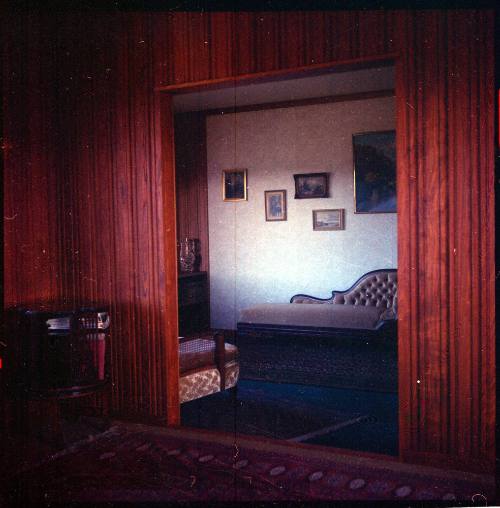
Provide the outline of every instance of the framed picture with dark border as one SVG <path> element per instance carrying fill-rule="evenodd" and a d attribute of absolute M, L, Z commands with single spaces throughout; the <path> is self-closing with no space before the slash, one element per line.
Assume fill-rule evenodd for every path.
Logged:
<path fill-rule="evenodd" d="M 355 213 L 396 213 L 396 147 L 395 130 L 390 131 L 370 132 L 353 134 L 354 183 Z"/>
<path fill-rule="evenodd" d="M 345 230 L 345 221 L 344 217 L 345 213 L 344 209 L 324 209 L 322 210 L 313 210 L 313 230 L 318 231 L 322 231 Z"/>
<path fill-rule="evenodd" d="M 266 221 L 287 221 L 286 198 L 286 190 L 270 190 L 264 192 L 265 198 L 265 213 Z"/>
<path fill-rule="evenodd" d="M 328 173 L 310 173 L 306 174 L 293 174 L 295 182 L 295 199 L 324 198 L 328 197 L 329 183 Z"/>
<path fill-rule="evenodd" d="M 247 200 L 247 169 L 231 169 L 222 171 L 222 189 L 223 201 L 242 201 Z"/>

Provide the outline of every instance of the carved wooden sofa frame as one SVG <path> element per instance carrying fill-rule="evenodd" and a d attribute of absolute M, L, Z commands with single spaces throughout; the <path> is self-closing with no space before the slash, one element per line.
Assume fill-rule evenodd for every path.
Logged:
<path fill-rule="evenodd" d="M 362 336 L 362 338 L 396 336 L 397 330 L 397 269 L 379 269 L 364 274 L 347 290 L 340 291 L 334 290 L 330 298 L 320 298 L 303 294 L 294 295 L 288 304 L 268 304 L 258 305 L 242 311 L 237 326 L 238 335 L 276 335 L 302 335 L 345 336 L 349 337 Z"/>

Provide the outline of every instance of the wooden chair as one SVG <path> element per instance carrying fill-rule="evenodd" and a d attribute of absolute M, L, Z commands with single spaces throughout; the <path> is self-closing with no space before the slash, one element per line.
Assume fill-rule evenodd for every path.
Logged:
<path fill-rule="evenodd" d="M 214 332 L 192 337 L 179 339 L 179 369 L 180 373 L 179 384 L 179 391 L 180 403 L 186 402 L 215 393 L 235 387 L 238 381 L 239 373 L 238 350 L 236 346 L 225 342 L 224 335 L 220 332 Z"/>

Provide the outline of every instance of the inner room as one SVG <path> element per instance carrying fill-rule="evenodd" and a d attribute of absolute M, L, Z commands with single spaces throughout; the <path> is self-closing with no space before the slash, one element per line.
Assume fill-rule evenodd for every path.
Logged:
<path fill-rule="evenodd" d="M 231 388 L 206 395 L 191 392 L 181 403 L 181 425 L 275 438 L 296 442 L 391 455 L 398 455 L 397 258 L 396 171 L 394 65 L 388 63 L 356 69 L 331 69 L 318 75 L 286 76 L 278 80 L 184 93 L 174 93 L 177 233 L 179 254 L 179 335 L 191 339 L 222 331 L 227 348 L 236 346 L 239 376 Z M 230 178 L 240 178 L 244 185 L 232 190 Z M 349 312 L 333 320 L 330 309 Z M 181 394 L 185 366 L 181 354 Z M 358 292 L 366 286 L 367 296 Z"/>

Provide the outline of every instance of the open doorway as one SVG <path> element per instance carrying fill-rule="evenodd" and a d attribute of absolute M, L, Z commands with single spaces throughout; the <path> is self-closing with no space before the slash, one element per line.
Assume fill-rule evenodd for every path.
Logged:
<path fill-rule="evenodd" d="M 397 363 L 396 333 L 374 339 L 367 335 L 319 337 L 293 333 L 235 334 L 242 310 L 259 303 L 288 303 L 293 295 L 301 293 L 327 299 L 333 290 L 346 290 L 368 271 L 397 268 L 397 213 L 377 210 L 362 214 L 355 201 L 354 144 L 355 135 L 395 132 L 394 67 L 386 66 L 184 94 L 174 96 L 178 239 L 194 238 L 199 241 L 200 261 L 194 272 L 179 275 L 179 323 L 181 336 L 217 329 L 225 330 L 226 340 L 239 348 L 240 376 L 236 393 L 217 393 L 181 404 L 181 421 L 183 425 L 259 435 L 305 443 L 396 455 L 398 438 Z M 294 174 L 325 174 L 329 176 L 325 197 L 296 199 Z M 245 170 L 247 196 L 239 201 L 223 200 L 223 171 Z M 270 220 L 265 208 L 267 191 L 282 191 L 286 220 Z M 341 227 L 318 228 L 318 212 L 341 214 Z"/>

